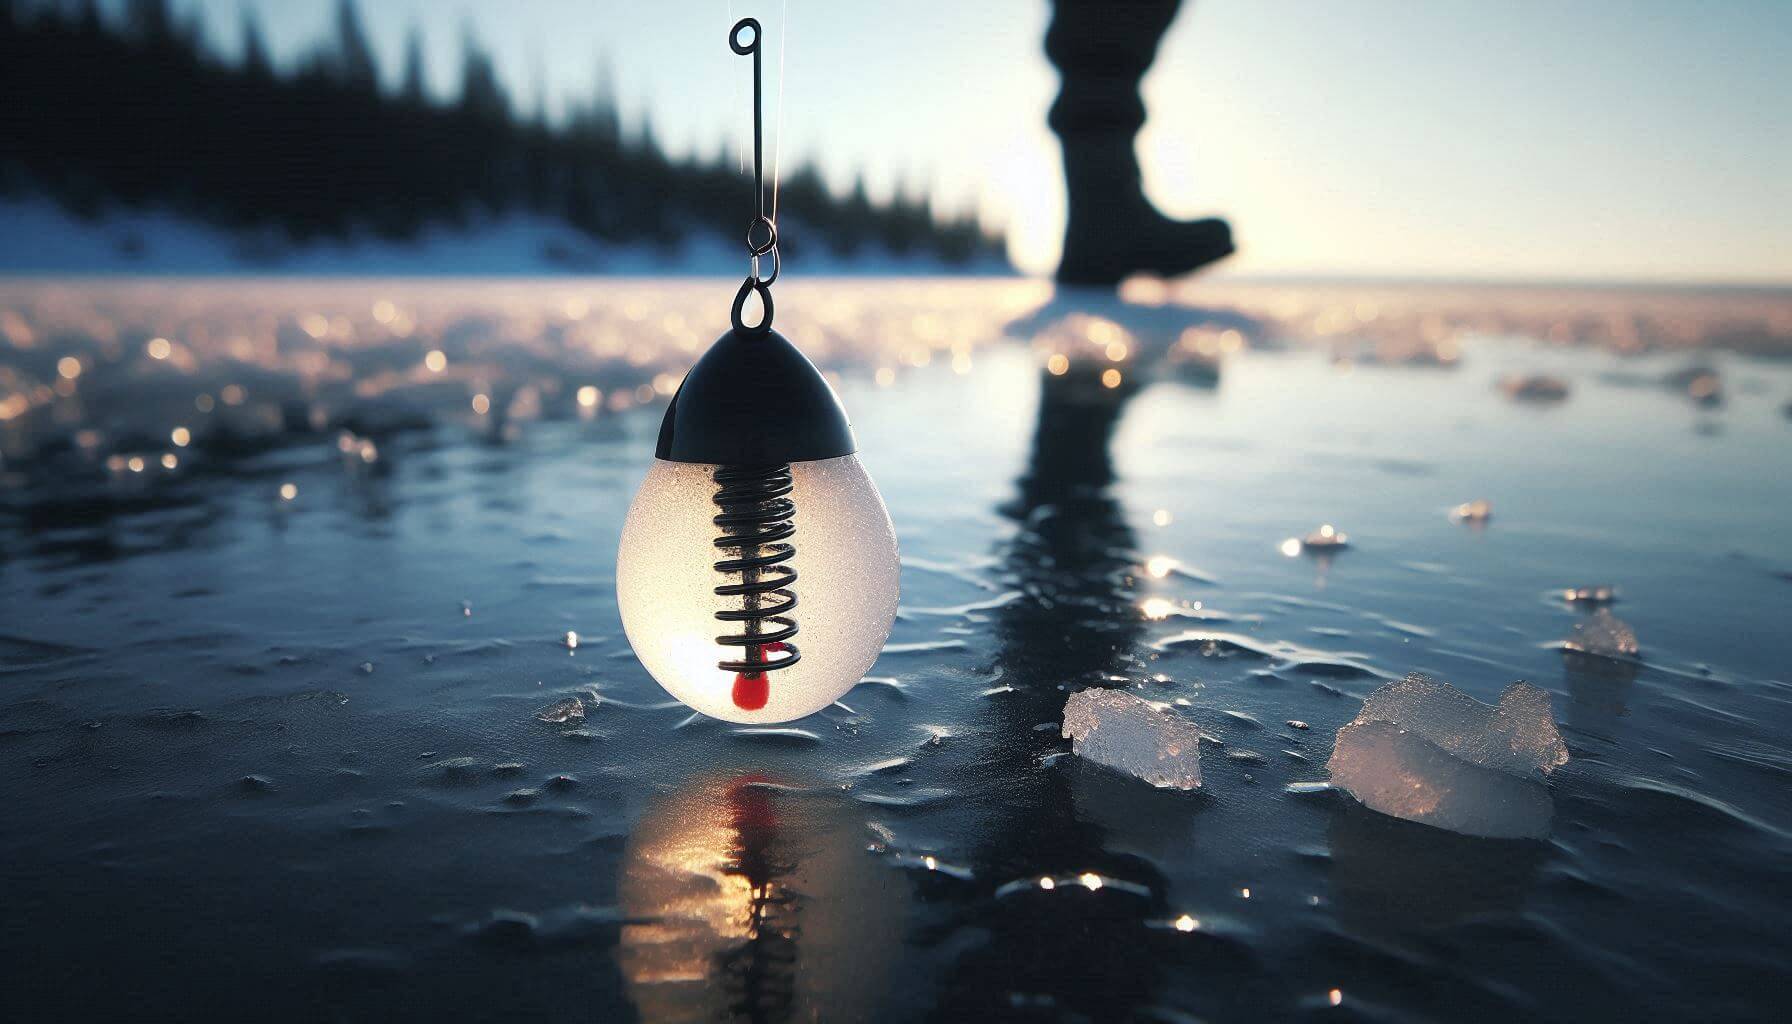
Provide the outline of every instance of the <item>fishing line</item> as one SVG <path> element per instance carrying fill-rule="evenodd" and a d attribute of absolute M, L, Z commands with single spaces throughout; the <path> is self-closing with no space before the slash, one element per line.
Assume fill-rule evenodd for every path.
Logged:
<path fill-rule="evenodd" d="M 775 126 L 773 173 L 774 183 L 772 197 L 771 218 L 775 225 L 778 215 L 778 203 L 781 180 L 781 156 L 782 124 L 784 109 L 785 53 L 788 34 L 788 0 L 783 0 L 779 22 L 780 38 L 779 64 L 778 104 Z"/>
<path fill-rule="evenodd" d="M 744 128 L 737 128 L 731 132 L 735 137 L 735 149 L 737 173 L 746 174 L 746 161 Z M 740 105 L 740 92 L 737 77 L 730 73 L 730 111 L 737 113 Z M 733 12 L 733 0 L 726 0 L 727 17 L 729 25 L 735 23 Z M 736 125 L 744 125 L 744 121 L 736 117 Z"/>

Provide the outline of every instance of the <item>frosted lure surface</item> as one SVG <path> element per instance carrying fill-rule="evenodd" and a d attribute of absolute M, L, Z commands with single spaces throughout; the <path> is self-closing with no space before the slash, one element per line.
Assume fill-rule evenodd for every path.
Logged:
<path fill-rule="evenodd" d="M 739 607 L 739 599 L 715 595 L 714 587 L 734 580 L 715 571 L 714 563 L 726 553 L 716 547 L 715 466 L 656 460 L 637 493 L 624 524 L 617 566 L 618 599 L 625 632 L 639 660 L 669 693 L 698 712 L 732 722 L 762 724 L 792 721 L 828 707 L 855 686 L 875 661 L 892 627 L 899 593 L 898 551 L 893 526 L 877 489 L 855 455 L 792 465 L 796 583 L 799 663 L 764 675 L 763 707 L 737 701 L 736 673 L 720 670 L 717 661 L 740 657 L 740 650 L 718 644 L 715 638 L 738 628 L 715 618 L 717 610 Z"/>

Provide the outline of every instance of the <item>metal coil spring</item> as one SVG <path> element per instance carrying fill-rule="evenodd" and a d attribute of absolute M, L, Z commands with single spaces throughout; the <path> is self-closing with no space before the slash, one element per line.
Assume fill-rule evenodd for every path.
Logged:
<path fill-rule="evenodd" d="M 716 636 L 716 643 L 743 649 L 744 658 L 718 661 L 720 670 L 754 675 L 791 667 L 801 658 L 798 648 L 790 641 L 799 629 L 789 614 L 797 606 L 797 596 L 789 587 L 798 579 L 796 569 L 787 563 L 795 556 L 795 547 L 787 542 L 795 533 L 792 475 L 788 464 L 751 467 L 718 467 L 713 478 L 720 487 L 712 499 L 721 511 L 711 521 L 724 532 L 713 541 L 717 549 L 737 553 L 714 563 L 715 571 L 741 580 L 713 588 L 717 596 L 742 598 L 742 607 L 716 611 L 717 620 L 745 626 L 742 632 Z"/>

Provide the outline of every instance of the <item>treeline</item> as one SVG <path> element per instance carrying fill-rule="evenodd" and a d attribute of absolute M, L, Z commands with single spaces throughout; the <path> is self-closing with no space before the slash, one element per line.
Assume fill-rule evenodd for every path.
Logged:
<path fill-rule="evenodd" d="M 431 223 L 461 224 L 476 216 L 525 211 L 562 219 L 598 240 L 672 244 L 694 232 L 744 231 L 752 190 L 720 148 L 714 158 L 671 159 L 658 146 L 647 123 L 625 131 L 613 98 L 604 87 L 560 124 L 518 110 L 476 39 L 466 37 L 458 98 L 443 103 L 427 95 L 421 40 L 412 32 L 397 90 L 386 90 L 353 0 L 341 0 L 334 35 L 289 73 L 275 70 L 253 16 L 244 15 L 242 55 L 235 64 L 208 50 L 199 23 L 174 17 L 166 0 L 127 0 L 120 15 L 103 14 L 94 0 L 0 0 L 0 191 L 42 190 L 78 213 L 98 213 L 109 203 L 169 205 L 189 215 L 235 229 L 281 229 L 296 241 L 343 236 L 359 228 L 402 241 Z M 779 208 L 803 230 L 783 232 L 787 255 L 820 241 L 846 257 L 874 244 L 899 254 L 932 254 L 954 264 L 1004 254 L 1003 240 L 984 231 L 973 216 L 936 217 L 928 199 L 903 196 L 874 204 L 860 182 L 845 196 L 834 195 L 812 165 L 784 175 Z"/>

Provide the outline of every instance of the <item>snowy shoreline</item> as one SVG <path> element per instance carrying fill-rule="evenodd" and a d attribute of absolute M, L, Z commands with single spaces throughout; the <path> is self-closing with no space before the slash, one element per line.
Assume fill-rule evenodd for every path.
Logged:
<path fill-rule="evenodd" d="M 715 235 L 695 236 L 673 246 L 604 243 L 552 218 L 520 213 L 459 226 L 430 225 L 415 240 L 397 241 L 370 236 L 296 244 L 277 232 L 236 233 L 156 208 L 116 208 L 97 218 L 83 219 L 42 197 L 0 197 L 0 276 L 90 275 L 99 276 L 489 276 L 736 276 L 746 263 L 738 247 Z M 900 256 L 878 248 L 845 260 L 825 250 L 789 263 L 791 267 L 816 276 L 942 276 L 1015 277 L 1018 273 L 1004 263 L 985 259 L 958 267 L 927 256 Z"/>

